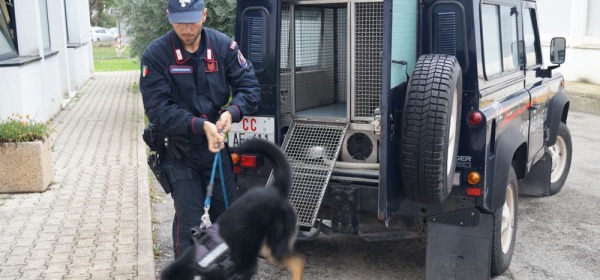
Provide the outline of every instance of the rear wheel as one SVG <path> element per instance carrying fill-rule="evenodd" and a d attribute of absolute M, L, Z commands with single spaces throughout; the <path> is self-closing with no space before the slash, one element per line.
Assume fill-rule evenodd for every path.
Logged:
<path fill-rule="evenodd" d="M 440 203 L 444 201 L 451 191 L 455 167 L 455 159 L 457 154 L 462 94 L 462 72 L 456 57 L 447 55 L 429 54 L 420 57 L 410 79 L 405 101 L 400 146 L 400 163 L 403 187 L 406 198 L 415 202 L 431 204 Z"/>
<path fill-rule="evenodd" d="M 518 201 L 518 183 L 516 174 L 513 168 L 510 168 L 508 176 L 504 205 L 498 209 L 493 214 L 493 229 L 492 244 L 491 267 L 491 274 L 494 276 L 502 274 L 509 266 L 512 258 L 515 243 L 517 227 Z"/>
<path fill-rule="evenodd" d="M 547 149 L 552 159 L 552 166 L 550 192 L 551 195 L 558 193 L 562 188 L 567 178 L 570 168 L 572 156 L 572 144 L 570 132 L 566 124 L 562 122 L 559 125 L 556 143 Z"/>

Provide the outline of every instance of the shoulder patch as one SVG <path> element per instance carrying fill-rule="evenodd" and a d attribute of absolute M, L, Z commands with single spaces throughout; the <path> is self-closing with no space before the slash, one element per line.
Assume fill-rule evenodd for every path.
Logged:
<path fill-rule="evenodd" d="M 246 66 L 247 68 L 248 63 L 247 61 L 242 54 L 240 50 L 238 50 L 238 62 L 240 66 L 245 68 Z"/>
<path fill-rule="evenodd" d="M 230 50 L 235 50 L 236 46 L 237 48 L 237 43 L 236 41 L 232 41 L 229 46 Z"/>

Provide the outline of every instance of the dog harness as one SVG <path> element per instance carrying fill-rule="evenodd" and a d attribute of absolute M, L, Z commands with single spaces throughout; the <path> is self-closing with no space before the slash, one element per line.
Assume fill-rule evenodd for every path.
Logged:
<path fill-rule="evenodd" d="M 204 229 L 196 227 L 192 228 L 192 237 L 194 245 L 195 255 L 195 259 L 197 274 L 210 279 L 216 278 L 219 279 L 235 279 L 236 276 L 234 263 L 230 260 L 230 250 L 228 246 L 218 233 L 219 227 L 218 223 Z"/>

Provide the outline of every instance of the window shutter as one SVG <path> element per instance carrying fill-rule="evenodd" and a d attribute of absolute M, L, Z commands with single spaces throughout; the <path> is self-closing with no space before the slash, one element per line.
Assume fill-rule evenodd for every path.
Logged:
<path fill-rule="evenodd" d="M 600 36 L 600 0 L 588 0 L 587 26 L 587 35 L 590 36 Z"/>

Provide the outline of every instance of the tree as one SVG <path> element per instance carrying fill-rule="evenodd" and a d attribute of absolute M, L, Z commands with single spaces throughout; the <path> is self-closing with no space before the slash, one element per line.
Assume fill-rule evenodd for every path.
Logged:
<path fill-rule="evenodd" d="M 127 32 L 130 37 L 130 55 L 133 57 L 140 57 L 147 45 L 157 38 L 169 31 L 171 27 L 168 21 L 166 9 L 167 5 L 167 0 L 112 0 L 116 4 L 128 26 Z M 232 37 L 234 37 L 236 0 L 205 0 L 208 11 L 207 20 L 204 25 L 220 31 Z M 89 0 L 92 1 L 103 1 L 101 0 Z"/>
<path fill-rule="evenodd" d="M 114 7 L 115 3 L 114 4 L 115 0 L 89 0 L 89 12 L 90 18 L 94 26 L 100 26 L 100 24 L 104 24 L 114 22 L 114 20 L 106 17 L 110 17 L 104 13 L 105 9 L 110 7 Z"/>
<path fill-rule="evenodd" d="M 218 30 L 230 36 L 230 37 L 234 37 L 235 33 L 236 9 L 236 0 L 205 0 L 208 11 L 207 20 L 205 26 Z"/>
<path fill-rule="evenodd" d="M 126 23 L 127 29 L 127 33 L 129 37 L 130 57 L 140 57 L 147 45 L 154 40 L 165 33 L 171 28 L 166 16 L 166 0 L 115 0 L 117 6 L 121 13 L 121 16 Z"/>

